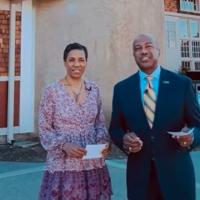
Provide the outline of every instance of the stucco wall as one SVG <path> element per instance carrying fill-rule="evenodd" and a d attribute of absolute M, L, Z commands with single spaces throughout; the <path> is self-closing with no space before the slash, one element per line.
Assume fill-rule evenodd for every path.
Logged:
<path fill-rule="evenodd" d="M 0 0 L 0 10 L 10 10 L 10 0 Z M 12 0 L 12 1 L 15 5 L 17 10 L 20 11 L 21 11 L 21 0 Z"/>
<path fill-rule="evenodd" d="M 62 58 L 63 51 L 66 45 L 71 42 L 79 42 L 87 46 L 89 53 L 89 57 L 86 78 L 96 81 L 100 87 L 103 99 L 103 103 L 107 121 L 109 121 L 111 110 L 111 105 L 113 86 L 116 82 L 128 76 L 138 70 L 134 62 L 132 55 L 132 42 L 134 37 L 138 34 L 144 32 L 150 32 L 158 38 L 162 52 L 164 42 L 164 2 L 156 0 L 139 0 L 137 1 L 129 0 L 57 0 L 37 0 L 35 5 L 36 7 L 36 110 L 43 87 L 48 83 L 63 77 L 64 69 Z M 163 51 L 161 57 L 161 64 L 162 62 L 164 53 Z"/>
<path fill-rule="evenodd" d="M 10 2 L 9 0 L 1 0 L 0 3 L 0 9 L 3 10 L 9 10 Z"/>

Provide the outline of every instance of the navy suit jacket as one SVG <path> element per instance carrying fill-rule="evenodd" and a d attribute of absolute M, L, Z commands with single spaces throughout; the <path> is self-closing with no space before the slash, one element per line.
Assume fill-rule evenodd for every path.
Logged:
<path fill-rule="evenodd" d="M 151 160 L 155 159 L 156 168 L 161 189 L 163 195 L 166 200 L 195 200 L 195 179 L 193 166 L 190 154 L 190 150 L 198 146 L 200 146 L 200 110 L 197 101 L 194 88 L 190 79 L 185 76 L 176 74 L 165 69 L 161 68 L 158 96 L 157 98 L 155 116 L 152 129 L 149 127 L 143 107 L 141 99 L 139 72 L 122 81 L 115 85 L 113 99 L 113 110 L 111 119 L 110 130 L 111 138 L 118 147 L 123 150 L 123 136 L 129 131 L 134 132 L 140 137 L 143 142 L 143 147 L 141 151 L 137 153 L 133 153 L 129 154 L 127 164 L 127 184 L 128 200 L 144 200 L 148 199 L 147 194 Z M 170 131 L 179 131 L 186 125 L 189 127 L 195 127 L 194 136 L 194 141 L 191 149 L 181 147 L 167 132 Z"/>

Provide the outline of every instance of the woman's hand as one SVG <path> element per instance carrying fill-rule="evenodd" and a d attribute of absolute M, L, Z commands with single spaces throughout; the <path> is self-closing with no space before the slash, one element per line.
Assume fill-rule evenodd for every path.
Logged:
<path fill-rule="evenodd" d="M 103 149 L 101 153 L 102 153 L 103 157 L 105 158 L 110 154 L 111 150 L 111 143 L 107 143 L 105 148 Z"/>
<path fill-rule="evenodd" d="M 62 150 L 67 154 L 67 156 L 71 157 L 72 158 L 82 158 L 85 154 L 86 156 L 86 152 L 85 148 L 83 148 L 80 146 L 75 144 L 69 143 L 65 143 L 63 146 Z"/>

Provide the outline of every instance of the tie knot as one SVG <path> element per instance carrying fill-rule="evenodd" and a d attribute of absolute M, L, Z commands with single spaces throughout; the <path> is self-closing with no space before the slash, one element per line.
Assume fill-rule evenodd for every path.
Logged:
<path fill-rule="evenodd" d="M 147 81 L 147 87 L 152 88 L 153 88 L 152 81 L 153 77 L 151 76 L 146 76 L 145 78 Z"/>
<path fill-rule="evenodd" d="M 150 81 L 154 78 L 151 76 L 147 76 L 145 77 L 147 81 L 152 82 Z"/>

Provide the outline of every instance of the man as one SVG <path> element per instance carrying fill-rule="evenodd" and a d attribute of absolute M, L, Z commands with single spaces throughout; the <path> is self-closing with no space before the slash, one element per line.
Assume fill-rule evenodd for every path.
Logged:
<path fill-rule="evenodd" d="M 195 92 L 190 79 L 185 76 L 176 74 L 165 69 L 158 65 L 158 60 L 160 52 L 158 45 L 153 37 L 146 34 L 142 34 L 137 36 L 133 43 L 133 54 L 136 62 L 140 70 L 135 74 L 115 85 L 113 99 L 113 109 L 110 130 L 111 138 L 118 147 L 128 154 L 127 169 L 127 191 L 129 200 L 195 200 L 195 178 L 193 166 L 190 154 L 190 150 L 200 145 L 200 110 L 196 98 Z M 172 136 L 168 132 L 181 132 L 182 136 Z"/>

